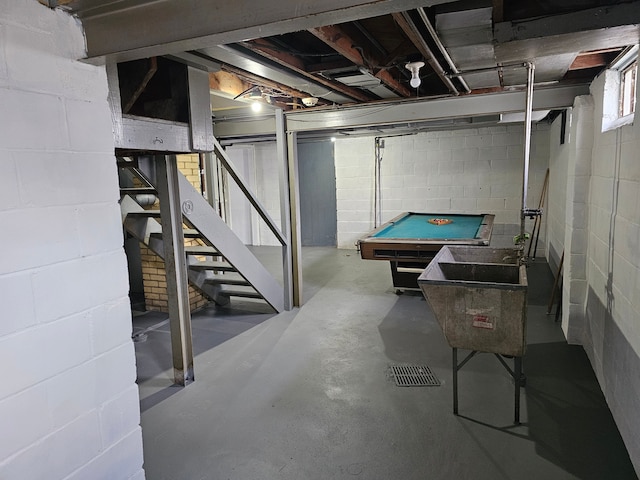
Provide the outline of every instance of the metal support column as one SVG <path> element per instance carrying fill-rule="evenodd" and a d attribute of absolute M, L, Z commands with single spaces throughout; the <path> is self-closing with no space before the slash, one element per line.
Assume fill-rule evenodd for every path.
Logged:
<path fill-rule="evenodd" d="M 109 92 L 108 93 L 108 100 L 111 112 L 112 120 L 112 127 L 115 145 L 122 145 L 124 136 L 123 129 L 121 99 L 119 83 L 118 71 L 116 63 L 108 63 L 106 66 L 107 79 Z"/>
<path fill-rule="evenodd" d="M 292 257 L 293 293 L 293 306 L 301 306 L 303 302 L 302 291 L 302 281 L 301 237 L 300 216 L 299 175 L 297 141 L 297 132 L 288 132 L 287 136 L 288 152 L 289 185 L 290 191 L 289 195 L 291 208 L 291 233 L 290 242 Z"/>
<path fill-rule="evenodd" d="M 282 247 L 283 269 L 284 308 L 290 311 L 294 303 L 293 266 L 294 262 L 292 248 L 291 221 L 292 215 L 290 197 L 291 189 L 290 185 L 289 164 L 287 152 L 285 117 L 282 110 L 278 109 L 275 116 L 276 124 L 276 141 L 277 155 L 279 167 L 280 192 L 281 214 L 281 226 L 282 232 L 287 241 Z"/>
<path fill-rule="evenodd" d="M 212 121 L 210 100 L 209 77 L 208 72 L 204 71 L 189 66 L 187 67 L 189 95 L 189 107 L 191 147 L 191 151 L 198 151 L 203 152 L 212 151 L 214 146 L 213 139 L 213 125 Z"/>
<path fill-rule="evenodd" d="M 217 212 L 219 212 L 217 195 L 218 194 L 216 186 L 218 181 L 217 176 L 218 172 L 217 169 L 217 161 L 213 152 L 206 152 L 204 155 L 204 185 L 205 195 L 208 202 Z"/>
<path fill-rule="evenodd" d="M 175 383 L 184 386 L 194 381 L 192 338 L 186 259 L 184 248 L 182 209 L 179 194 L 177 160 L 174 154 L 170 156 L 156 156 L 157 170 L 157 188 L 161 209 L 161 220 L 170 322 L 171 341 Z"/>

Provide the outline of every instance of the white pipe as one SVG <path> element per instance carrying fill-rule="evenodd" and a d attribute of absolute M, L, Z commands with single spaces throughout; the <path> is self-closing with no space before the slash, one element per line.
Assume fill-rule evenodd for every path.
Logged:
<path fill-rule="evenodd" d="M 521 221 L 520 242 L 524 244 L 525 236 L 525 221 L 527 210 L 527 197 L 530 155 L 531 125 L 532 113 L 534 78 L 535 65 L 531 62 L 526 62 L 527 72 L 527 89 L 525 115 L 525 127 L 524 150 L 523 183 Z"/>
<path fill-rule="evenodd" d="M 458 74 L 459 72 L 445 47 L 439 37 L 435 29 L 429 20 L 423 8 L 421 7 L 417 9 L 417 10 L 423 22 L 436 45 L 447 62 L 453 74 Z M 460 75 L 458 78 L 466 93 L 470 93 L 471 89 L 465 81 Z"/>

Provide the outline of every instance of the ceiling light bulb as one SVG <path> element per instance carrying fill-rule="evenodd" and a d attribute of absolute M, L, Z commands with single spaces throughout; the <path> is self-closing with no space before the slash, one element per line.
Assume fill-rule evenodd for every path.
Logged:
<path fill-rule="evenodd" d="M 406 64 L 405 67 L 411 72 L 412 76 L 410 82 L 411 87 L 417 88 L 421 85 L 421 80 L 419 74 L 419 70 L 425 65 L 424 62 L 419 61 L 417 62 L 411 62 Z"/>
<path fill-rule="evenodd" d="M 260 112 L 262 108 L 262 107 L 261 103 L 257 102 L 253 102 L 251 106 L 252 110 L 252 111 L 256 112 Z"/>

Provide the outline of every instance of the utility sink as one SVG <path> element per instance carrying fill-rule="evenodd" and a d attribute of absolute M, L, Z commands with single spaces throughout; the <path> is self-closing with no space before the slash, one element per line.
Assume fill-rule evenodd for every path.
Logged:
<path fill-rule="evenodd" d="M 518 250 L 510 248 L 496 248 L 469 246 L 444 246 L 436 255 L 418 279 L 418 283 L 436 318 L 450 347 L 519 357 L 523 355 L 526 347 L 526 314 L 527 284 L 526 267 L 518 263 Z"/>

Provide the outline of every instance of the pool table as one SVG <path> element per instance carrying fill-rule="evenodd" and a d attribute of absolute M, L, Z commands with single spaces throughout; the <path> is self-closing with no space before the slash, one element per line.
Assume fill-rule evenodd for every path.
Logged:
<path fill-rule="evenodd" d="M 491 214 L 445 214 L 405 212 L 373 230 L 357 242 L 361 257 L 365 259 L 390 261 L 394 288 L 419 288 L 416 279 L 443 245 L 489 245 L 495 216 Z"/>

